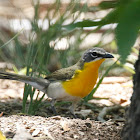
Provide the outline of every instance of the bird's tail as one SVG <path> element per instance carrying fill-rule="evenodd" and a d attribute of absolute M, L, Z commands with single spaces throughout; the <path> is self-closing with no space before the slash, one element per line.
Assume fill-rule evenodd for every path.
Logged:
<path fill-rule="evenodd" d="M 10 73 L 4 72 L 0 72 L 0 79 L 4 79 L 15 80 L 23 82 L 28 84 L 41 91 L 46 92 L 47 88 L 50 83 L 47 79 L 39 78 L 32 77 L 28 76 L 21 75 Z"/>

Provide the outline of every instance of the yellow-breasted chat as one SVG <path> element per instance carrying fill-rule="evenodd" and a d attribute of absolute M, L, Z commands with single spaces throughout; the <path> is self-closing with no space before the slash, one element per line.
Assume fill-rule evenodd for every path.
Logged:
<path fill-rule="evenodd" d="M 113 58 L 113 55 L 105 51 L 104 49 L 95 47 L 97 48 L 88 49 L 87 52 L 86 50 L 80 59 L 75 65 L 65 68 L 60 69 L 47 76 L 44 80 L 44 78 L 39 78 L 21 75 L 10 73 L 4 72 L 0 72 L 0 79 L 4 79 L 15 80 L 20 81 L 26 83 L 43 92 L 47 94 L 48 97 L 52 99 L 52 100 L 51 104 L 54 112 L 55 112 L 55 108 L 54 107 L 55 101 L 71 101 L 72 105 L 70 109 L 71 112 L 74 116 L 74 111 L 76 103 L 82 98 L 86 96 L 91 92 L 93 88 L 96 83 L 98 76 L 98 70 L 103 61 L 107 58 Z"/>

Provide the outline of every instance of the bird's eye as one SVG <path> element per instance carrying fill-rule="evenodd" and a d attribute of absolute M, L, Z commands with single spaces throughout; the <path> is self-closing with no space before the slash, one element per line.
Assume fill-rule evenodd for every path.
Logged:
<path fill-rule="evenodd" d="M 92 52 L 92 55 L 95 56 L 98 54 L 96 52 Z"/>
<path fill-rule="evenodd" d="M 97 53 L 96 52 L 92 52 L 90 55 L 93 57 L 91 58 L 96 58 L 97 57 Z"/>

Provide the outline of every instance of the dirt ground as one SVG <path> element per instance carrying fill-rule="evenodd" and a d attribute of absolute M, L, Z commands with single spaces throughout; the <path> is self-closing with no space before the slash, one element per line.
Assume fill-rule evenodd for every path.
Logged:
<path fill-rule="evenodd" d="M 81 140 L 121 140 L 121 131 L 125 121 L 124 117 L 126 108 L 130 103 L 130 98 L 132 94 L 132 80 L 127 77 L 107 77 L 100 86 L 97 91 L 94 95 L 94 99 L 90 100 L 88 104 L 84 104 L 83 102 L 80 102 L 77 107 L 76 112 L 77 117 L 76 119 L 70 114 L 68 108 L 69 104 L 64 104 L 60 106 L 60 104 L 56 105 L 58 116 L 54 116 L 46 100 L 45 99 L 36 113 L 35 116 L 21 115 L 22 107 L 22 102 L 23 90 L 24 84 L 19 82 L 4 80 L 0 80 L 0 112 L 2 112 L 0 119 L 0 130 L 4 133 L 6 137 L 16 140 L 36 139 L 43 140 L 74 140 L 72 139 Z"/>

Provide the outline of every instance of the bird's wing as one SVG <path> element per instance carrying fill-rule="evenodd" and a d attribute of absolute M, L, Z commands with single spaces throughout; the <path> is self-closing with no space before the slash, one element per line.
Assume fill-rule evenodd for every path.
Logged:
<path fill-rule="evenodd" d="M 58 80 L 62 80 L 63 81 L 71 79 L 74 74 L 75 74 L 75 70 L 78 70 L 79 68 L 79 67 L 75 65 L 67 68 L 65 68 L 61 69 L 54 72 L 46 77 L 45 79 L 52 81 Z"/>

